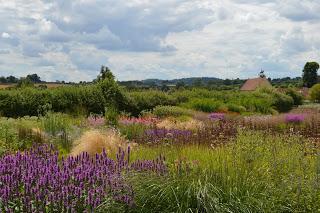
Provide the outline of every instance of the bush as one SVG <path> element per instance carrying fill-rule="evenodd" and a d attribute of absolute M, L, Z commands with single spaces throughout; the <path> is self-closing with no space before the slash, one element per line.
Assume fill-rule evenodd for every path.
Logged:
<path fill-rule="evenodd" d="M 223 104 L 221 101 L 210 99 L 194 99 L 192 100 L 186 104 L 186 106 L 192 109 L 204 112 L 213 112 L 217 111 L 221 108 Z"/>
<path fill-rule="evenodd" d="M 293 98 L 284 94 L 278 93 L 276 93 L 273 95 L 274 99 L 273 106 L 275 107 L 277 111 L 282 112 L 286 112 L 292 109 L 294 102 Z"/>
<path fill-rule="evenodd" d="M 320 102 L 320 84 L 317 84 L 315 85 L 311 88 L 309 93 L 310 95 L 311 100 L 315 102 Z"/>
<path fill-rule="evenodd" d="M 289 89 L 286 91 L 286 95 L 290 96 L 293 100 L 294 101 L 294 105 L 299 106 L 297 105 L 302 105 L 303 101 L 303 96 L 293 89 Z"/>
<path fill-rule="evenodd" d="M 241 113 L 246 111 L 246 108 L 244 106 L 233 104 L 228 104 L 227 107 L 228 107 L 228 111 L 234 112 Z"/>
<path fill-rule="evenodd" d="M 177 102 L 175 98 L 174 98 L 170 95 L 161 91 L 152 90 L 148 91 L 132 92 L 128 94 L 131 99 L 131 106 L 136 107 L 136 112 L 141 113 L 142 111 L 151 110 L 157 106 L 164 105 L 168 105 L 172 106 L 177 104 Z"/>
<path fill-rule="evenodd" d="M 43 107 L 47 105 L 51 105 L 51 110 L 55 112 L 72 113 L 77 113 L 82 112 L 87 114 L 87 115 L 91 113 L 100 114 L 104 113 L 105 106 L 112 105 L 116 107 L 120 111 L 135 112 L 137 111 L 133 101 L 130 100 L 123 92 L 114 81 L 105 80 L 93 85 L 83 86 L 68 86 L 51 89 L 21 88 L 22 89 L 2 90 L 0 92 L 0 115 L 8 117 L 22 117 L 27 115 L 32 116 L 37 116 L 39 113 L 43 115 Z"/>
<path fill-rule="evenodd" d="M 189 110 L 176 106 L 158 106 L 154 108 L 153 113 L 155 115 L 158 117 L 167 117 L 171 116 L 175 117 L 184 116 L 191 116 L 193 111 Z"/>

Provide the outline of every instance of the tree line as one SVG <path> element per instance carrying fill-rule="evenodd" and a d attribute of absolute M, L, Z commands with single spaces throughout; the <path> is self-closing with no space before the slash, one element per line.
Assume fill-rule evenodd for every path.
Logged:
<path fill-rule="evenodd" d="M 237 78 L 238 79 L 229 79 L 203 78 L 191 78 L 187 79 L 165 80 L 156 79 L 147 81 L 125 81 L 117 82 L 122 86 L 129 88 L 161 88 L 161 90 L 165 90 L 169 89 L 168 85 L 173 85 L 177 88 L 190 87 L 203 87 L 214 88 L 219 87 L 228 89 L 241 86 L 245 81 L 245 80 Z M 285 87 L 291 86 L 298 87 L 306 87 L 310 88 L 314 85 L 320 82 L 320 78 L 317 73 L 319 69 L 319 63 L 315 62 L 307 62 L 304 67 L 302 73 L 302 77 L 298 77 L 292 78 L 288 77 L 282 78 L 268 79 L 274 86 Z M 11 83 L 24 84 L 26 85 L 36 83 L 47 83 L 44 81 L 42 81 L 40 77 L 36 74 L 30 74 L 25 77 L 18 78 L 11 75 L 7 77 L 1 76 L 0 79 L 0 83 Z M 92 82 L 80 82 L 80 84 L 85 83 L 94 83 L 102 79 L 108 78 L 109 79 L 115 80 L 115 77 L 111 71 L 107 66 L 101 66 L 100 73 Z M 60 82 L 58 83 L 64 83 L 64 81 Z"/>
<path fill-rule="evenodd" d="M 11 75 L 7 77 L 1 76 L 0 79 L 0 83 L 18 83 L 22 81 L 29 81 L 33 83 L 42 83 L 41 78 L 36 74 L 30 74 L 25 77 L 18 78 L 14 76 Z"/>

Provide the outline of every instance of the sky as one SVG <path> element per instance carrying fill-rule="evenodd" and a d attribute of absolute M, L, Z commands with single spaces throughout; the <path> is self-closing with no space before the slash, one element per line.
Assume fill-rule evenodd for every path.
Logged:
<path fill-rule="evenodd" d="M 52 81 L 58 80 L 73 81 L 90 81 L 98 75 L 101 65 L 106 65 L 112 70 L 118 80 L 139 80 L 151 78 L 170 79 L 188 77 L 247 78 L 256 77 L 262 68 L 269 78 L 301 76 L 304 64 L 308 61 L 320 61 L 320 0 L 71 0 L 0 0 L 0 76 L 24 76 L 36 72 L 43 80 Z"/>

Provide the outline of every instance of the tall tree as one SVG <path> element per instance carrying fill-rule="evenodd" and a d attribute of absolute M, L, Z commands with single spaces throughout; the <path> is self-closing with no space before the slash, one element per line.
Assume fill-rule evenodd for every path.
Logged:
<path fill-rule="evenodd" d="M 27 79 L 34 83 L 41 83 L 41 81 L 40 77 L 36 74 L 30 74 L 32 75 L 27 75 L 26 78 Z"/>
<path fill-rule="evenodd" d="M 14 76 L 10 76 L 5 79 L 7 79 L 7 83 L 16 83 L 20 80 Z"/>
<path fill-rule="evenodd" d="M 100 74 L 98 75 L 97 80 L 98 81 L 104 80 L 107 79 L 111 80 L 115 80 L 115 77 L 111 71 L 107 66 L 101 66 Z"/>
<path fill-rule="evenodd" d="M 307 62 L 304 67 L 303 72 L 303 83 L 306 87 L 310 88 L 314 85 L 316 84 L 318 79 L 317 72 L 319 68 L 319 64 L 316 62 Z"/>
<path fill-rule="evenodd" d="M 1 76 L 0 79 L 0 83 L 7 83 L 7 79 L 5 77 Z"/>

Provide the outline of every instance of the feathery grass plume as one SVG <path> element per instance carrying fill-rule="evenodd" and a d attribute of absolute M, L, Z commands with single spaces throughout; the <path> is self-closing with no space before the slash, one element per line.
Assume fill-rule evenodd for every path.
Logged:
<path fill-rule="evenodd" d="M 157 124 L 157 127 L 161 129 L 163 128 L 168 129 L 180 129 L 191 130 L 195 130 L 203 128 L 204 125 L 203 122 L 194 119 L 190 119 L 186 121 L 181 121 L 175 120 L 168 118 L 163 120 Z"/>
<path fill-rule="evenodd" d="M 118 133 L 113 130 L 109 130 L 105 133 L 103 133 L 97 130 L 90 130 L 86 132 L 78 139 L 78 140 L 74 142 L 74 147 L 71 152 L 71 155 L 75 156 L 80 154 L 84 152 L 87 152 L 90 156 L 94 156 L 97 153 L 102 153 L 103 150 L 106 150 L 107 153 L 116 153 L 120 147 L 125 149 L 128 146 L 126 142 Z M 130 145 L 134 147 L 134 144 Z"/>

